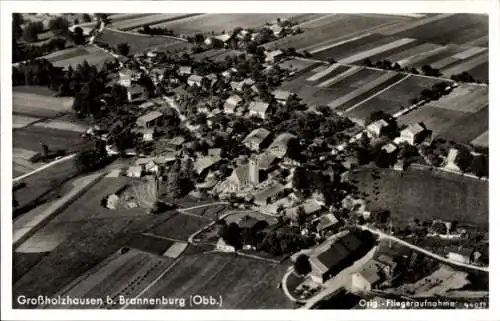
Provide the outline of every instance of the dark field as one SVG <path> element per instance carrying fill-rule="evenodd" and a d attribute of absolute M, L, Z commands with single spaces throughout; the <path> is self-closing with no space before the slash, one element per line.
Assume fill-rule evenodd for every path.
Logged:
<path fill-rule="evenodd" d="M 480 37 L 488 33 L 488 18 L 486 15 L 472 14 L 456 14 L 449 17 L 439 20 L 395 34 L 393 36 L 402 37 L 416 38 L 422 41 L 440 44 L 451 44 L 449 43 L 462 44 Z"/>
<path fill-rule="evenodd" d="M 468 71 L 468 73 L 474 77 L 474 79 L 476 79 L 480 81 L 488 81 L 489 79 L 489 63 L 487 62 L 488 63 L 484 63 Z"/>
<path fill-rule="evenodd" d="M 367 193 L 368 209 L 384 208 L 390 210 L 393 223 L 406 224 L 416 219 L 425 220 L 440 219 L 450 221 L 456 220 L 467 224 L 478 225 L 483 228 L 488 228 L 488 183 L 447 173 L 432 173 L 428 171 L 409 168 L 401 177 L 399 172 L 377 169 L 380 174 L 380 179 L 373 178 L 371 169 L 362 169 L 352 177 L 358 181 L 357 185 L 361 192 Z"/>
<path fill-rule="evenodd" d="M 137 35 L 115 31 L 108 29 L 104 29 L 103 33 L 95 40 L 106 43 L 110 46 L 115 48 L 119 44 L 125 42 L 129 44 L 131 54 L 140 53 L 149 50 L 155 49 L 173 52 L 176 51 L 182 51 L 190 48 L 192 46 L 187 42 L 171 38 L 161 36 Z"/>
<path fill-rule="evenodd" d="M 190 235 L 194 233 L 211 222 L 211 220 L 207 218 L 198 217 L 190 215 L 186 215 L 181 213 L 177 213 L 177 214 L 165 222 L 154 227 L 151 231 L 153 234 L 178 240 L 187 241 Z"/>
<path fill-rule="evenodd" d="M 277 309 L 292 308 L 293 304 L 287 298 L 282 291 L 276 287 L 287 268 L 287 264 L 273 264 L 239 256 L 213 253 L 206 254 L 185 255 L 176 265 L 149 290 L 142 297 L 151 297 L 166 296 L 184 298 L 188 301 L 189 296 L 195 294 L 213 296 L 218 300 L 222 296 L 222 309 L 256 309 L 272 308 Z M 221 308 L 218 306 L 207 306 L 189 307 L 187 308 Z M 161 306 L 141 306 L 138 308 L 161 308 Z"/>
<path fill-rule="evenodd" d="M 30 126 L 31 127 L 16 129 L 13 130 L 13 147 L 21 148 L 38 152 L 42 152 L 41 143 L 45 144 L 53 151 L 61 149 L 69 153 L 73 151 L 84 143 L 79 133 L 73 131 L 69 131 L 56 129 Z"/>
<path fill-rule="evenodd" d="M 347 116 L 359 119 L 363 119 L 370 115 L 375 111 L 382 110 L 391 114 L 399 111 L 401 106 L 407 107 L 410 106 L 409 100 L 418 96 L 423 89 L 427 88 L 431 88 L 433 84 L 441 81 L 441 80 L 432 78 L 413 76 L 409 76 L 411 77 L 398 84 L 386 91 L 362 104 L 357 108 L 347 113 Z"/>

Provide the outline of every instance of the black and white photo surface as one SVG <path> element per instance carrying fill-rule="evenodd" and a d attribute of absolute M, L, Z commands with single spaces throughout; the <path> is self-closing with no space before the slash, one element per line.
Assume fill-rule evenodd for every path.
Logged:
<path fill-rule="evenodd" d="M 490 24 L 488 13 L 143 13 L 121 12 L 118 4 L 114 13 L 56 13 L 40 6 L 39 13 L 12 12 L 12 67 L 12 174 L 2 170 L 2 176 L 12 175 L 12 309 L 243 309 L 354 310 L 489 309 L 489 90 Z M 2 224 L 11 215 L 2 211 Z"/>

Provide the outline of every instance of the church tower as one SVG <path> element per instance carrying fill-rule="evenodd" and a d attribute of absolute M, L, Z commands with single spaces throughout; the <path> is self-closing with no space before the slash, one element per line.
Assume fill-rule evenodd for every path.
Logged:
<path fill-rule="evenodd" d="M 260 182 L 259 177 L 259 167 L 257 157 L 254 156 L 256 155 L 252 155 L 249 160 L 249 180 L 250 184 L 256 185 Z"/>

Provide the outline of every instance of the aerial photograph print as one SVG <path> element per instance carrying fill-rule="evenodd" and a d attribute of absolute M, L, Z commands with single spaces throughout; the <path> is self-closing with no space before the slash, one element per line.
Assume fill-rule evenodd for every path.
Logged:
<path fill-rule="evenodd" d="M 12 217 L 12 309 L 329 309 L 333 310 L 396 309 L 489 309 L 489 14 L 474 13 L 200 13 L 12 13 L 12 33 Z"/>

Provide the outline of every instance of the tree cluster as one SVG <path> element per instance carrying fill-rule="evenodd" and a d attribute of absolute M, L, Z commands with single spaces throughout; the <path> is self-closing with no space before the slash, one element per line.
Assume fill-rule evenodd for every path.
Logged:
<path fill-rule="evenodd" d="M 161 35 L 174 36 L 175 34 L 173 30 L 172 29 L 157 27 L 152 27 L 149 25 L 145 25 L 142 27 L 143 28 L 138 30 L 139 33 L 151 35 Z"/>

